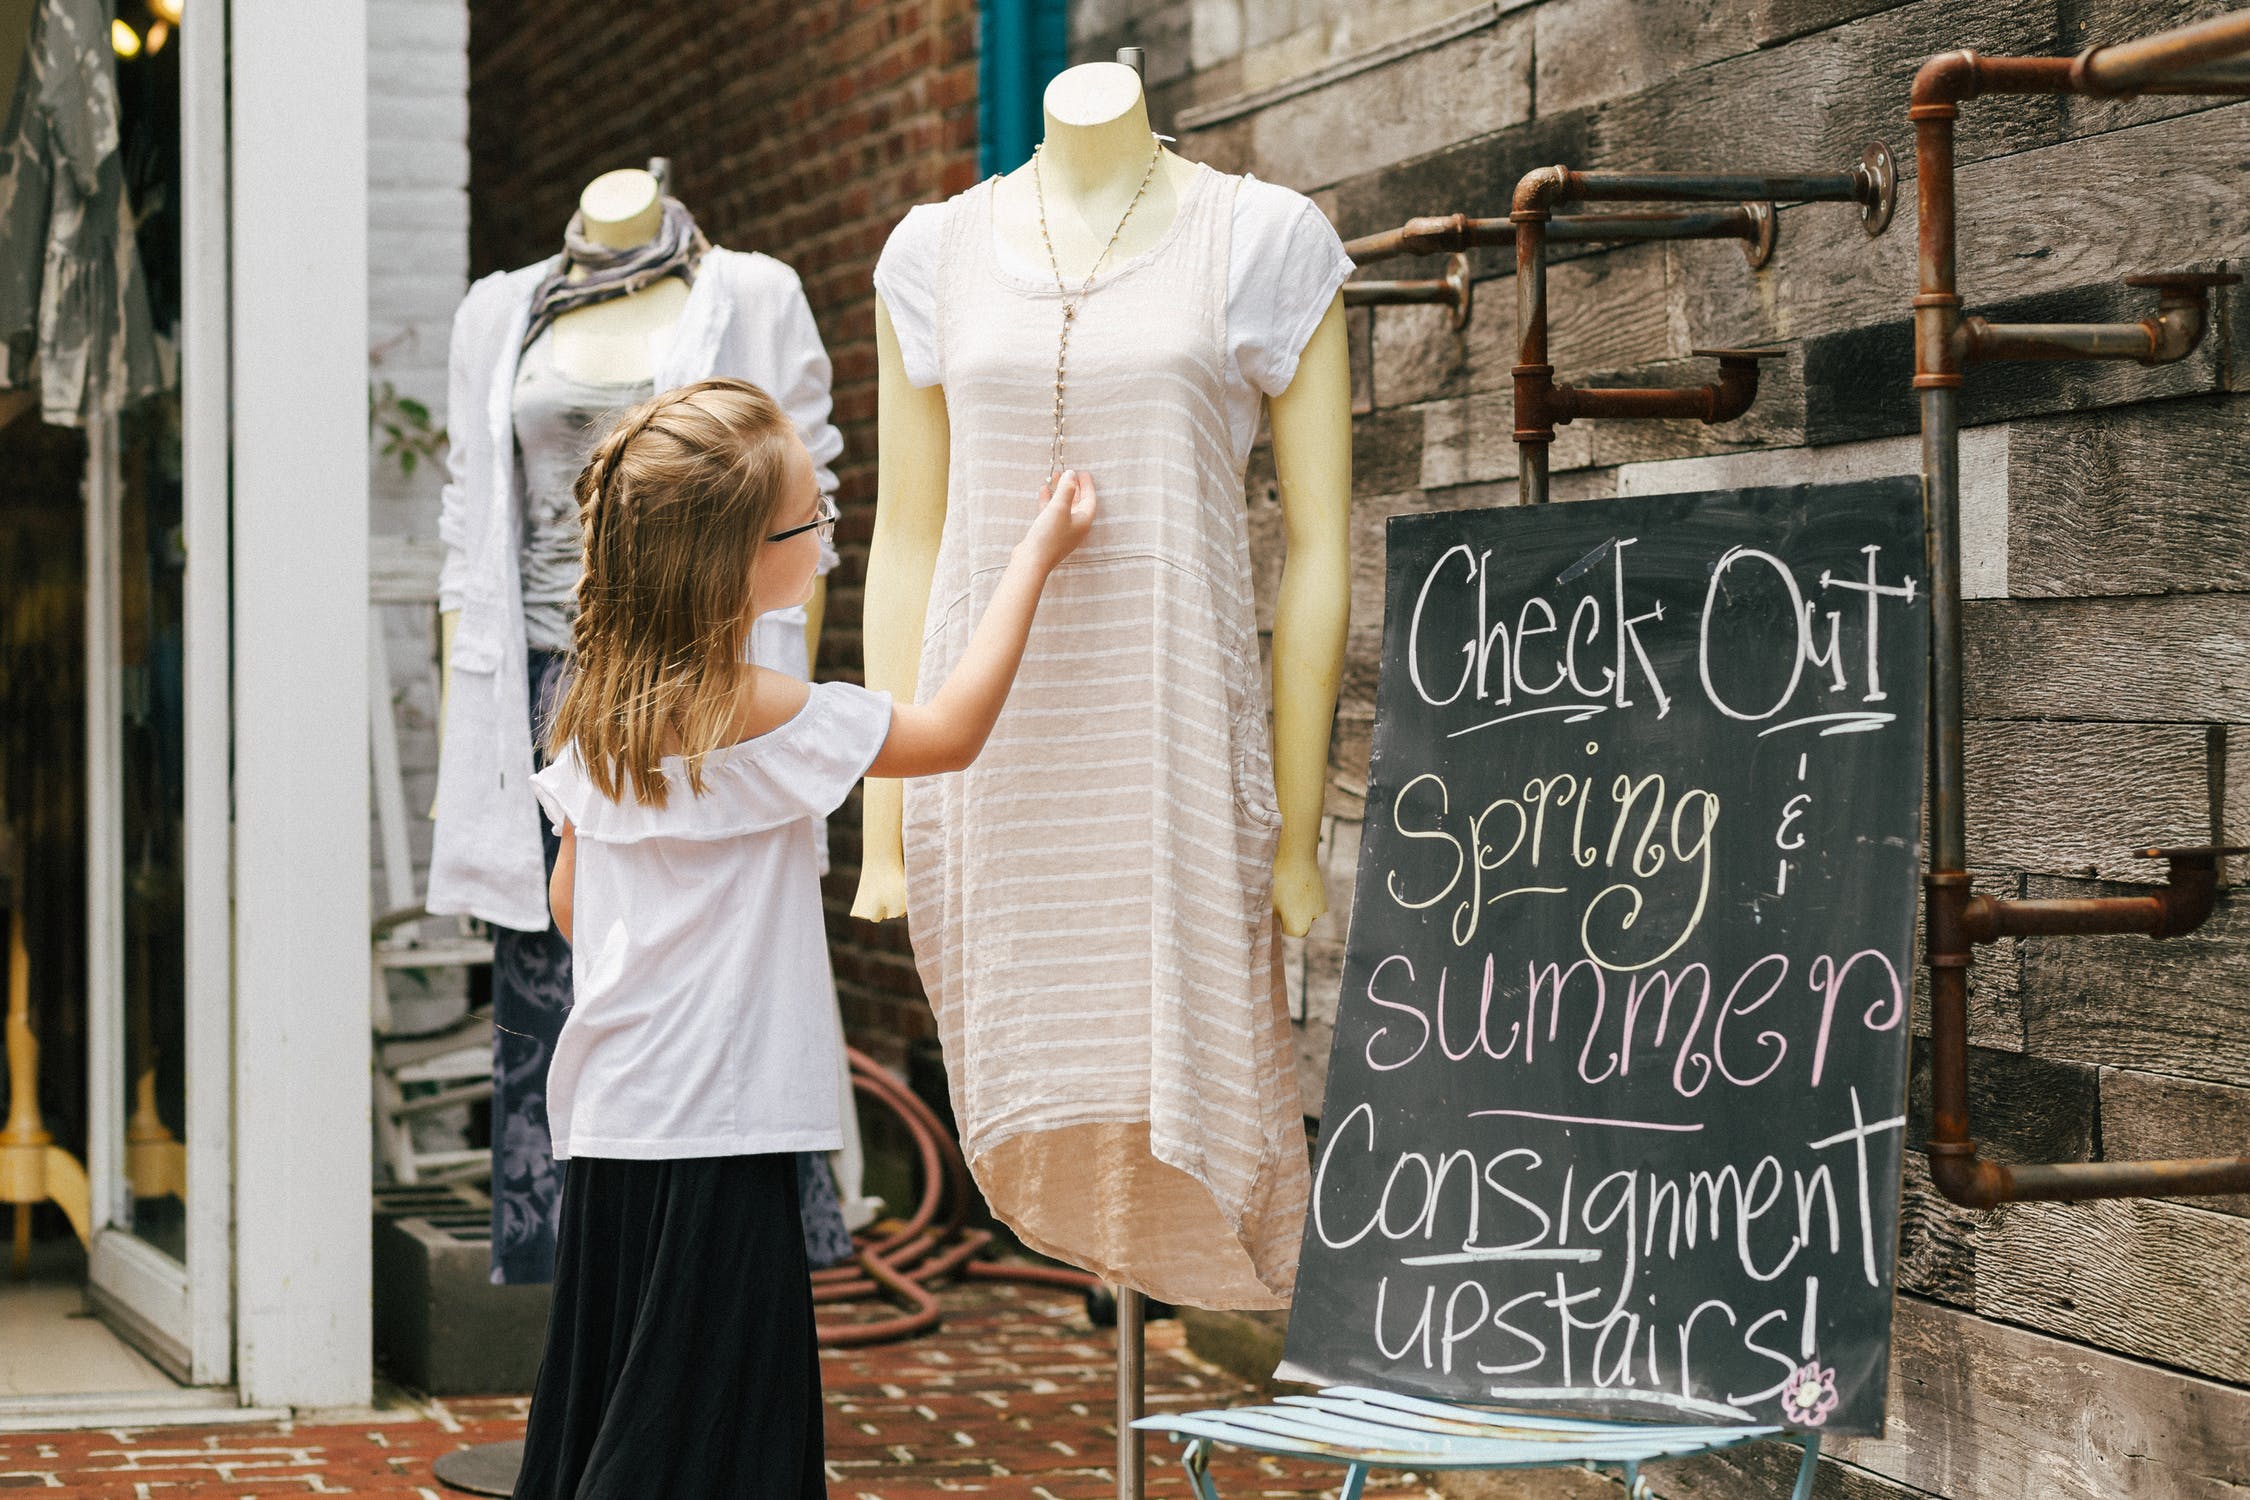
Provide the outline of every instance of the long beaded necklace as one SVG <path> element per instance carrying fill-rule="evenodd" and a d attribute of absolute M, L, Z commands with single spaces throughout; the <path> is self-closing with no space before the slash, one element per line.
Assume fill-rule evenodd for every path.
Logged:
<path fill-rule="evenodd" d="M 1152 141 L 1152 153 L 1139 185 L 1097 261 L 1075 293 L 1070 292 L 1062 278 L 1049 233 L 1040 168 L 1040 147 L 1035 147 L 1032 162 L 1035 191 L 1042 239 L 1058 291 L 1062 297 L 1062 316 L 1056 368 L 1052 442 L 1050 458 L 1050 481 L 1061 473 L 1064 436 L 1064 411 L 1068 346 L 1077 313 L 1147 189 L 1162 154 L 1161 141 Z"/>

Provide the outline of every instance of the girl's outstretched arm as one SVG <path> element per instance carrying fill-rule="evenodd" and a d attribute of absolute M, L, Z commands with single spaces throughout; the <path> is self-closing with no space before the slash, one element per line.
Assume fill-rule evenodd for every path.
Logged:
<path fill-rule="evenodd" d="M 1063 473 L 1012 558 L 962 657 L 929 705 L 896 705 L 888 738 L 866 775 L 884 778 L 903 778 L 957 771 L 969 765 L 984 745 L 1011 688 L 1045 582 L 1055 566 L 1086 538 L 1095 514 L 1095 493 L 1084 473 Z"/>

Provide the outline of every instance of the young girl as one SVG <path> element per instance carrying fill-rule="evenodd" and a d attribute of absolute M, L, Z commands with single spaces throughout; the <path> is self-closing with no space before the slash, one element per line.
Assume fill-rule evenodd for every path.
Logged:
<path fill-rule="evenodd" d="M 812 821 L 833 811 L 862 776 L 909 777 L 961 770 L 978 754 L 1011 686 L 1046 576 L 1089 532 L 1095 495 L 1083 476 L 1064 475 L 1038 505 L 963 659 L 929 705 L 902 705 L 849 683 L 808 684 L 743 663 L 745 639 L 758 613 L 802 602 L 813 583 L 819 533 L 835 522 L 788 417 L 761 391 L 740 381 L 712 380 L 671 391 L 626 413 L 576 484 L 586 547 L 571 682 L 550 730 L 552 763 L 534 782 L 562 840 L 550 892 L 557 927 L 573 942 L 575 999 L 550 1066 L 549 1105 L 555 1156 L 567 1161 L 553 1308 L 515 1495 L 525 1500 L 824 1496 L 822 1422 L 813 1312 L 791 1153 L 834 1149 L 841 1137 Z"/>

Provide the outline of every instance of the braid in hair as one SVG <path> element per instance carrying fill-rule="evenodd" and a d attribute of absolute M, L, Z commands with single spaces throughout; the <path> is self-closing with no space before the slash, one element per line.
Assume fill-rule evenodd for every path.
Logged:
<path fill-rule="evenodd" d="M 575 482 L 583 546 L 571 681 L 547 734 L 551 755 L 574 743 L 598 791 L 661 805 L 666 795 L 665 754 L 686 756 L 690 792 L 702 791 L 700 756 L 724 744 L 743 667 L 741 647 L 753 612 L 748 569 L 782 499 L 793 428 L 771 397 L 742 381 L 709 380 L 664 393 L 629 410 L 596 446 Z"/>
<path fill-rule="evenodd" d="M 619 465 L 632 441 L 646 431 L 660 413 L 671 404 L 667 397 L 644 402 L 632 421 L 622 424 L 605 439 L 598 460 L 601 470 L 596 486 L 597 493 L 604 496 L 609 495 Z"/>

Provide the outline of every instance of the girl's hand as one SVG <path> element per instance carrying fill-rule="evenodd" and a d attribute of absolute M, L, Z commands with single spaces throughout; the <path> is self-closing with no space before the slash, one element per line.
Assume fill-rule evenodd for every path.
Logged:
<path fill-rule="evenodd" d="M 1095 516 L 1096 498 L 1090 477 L 1079 471 L 1065 471 L 1051 487 L 1042 487 L 1042 508 L 1016 550 L 1045 574 L 1085 540 Z"/>
<path fill-rule="evenodd" d="M 866 773 L 873 778 L 904 778 L 958 771 L 973 762 L 996 722 L 1023 656 L 1041 594 L 1055 566 L 1086 539 L 1097 508 L 1091 481 L 1082 473 L 1066 471 L 1042 497 L 1042 508 L 1013 554 L 967 646 L 930 703 L 894 705 L 889 736 Z M 893 909 L 889 887 L 869 887 L 865 875 L 855 910 L 874 917 Z"/>

